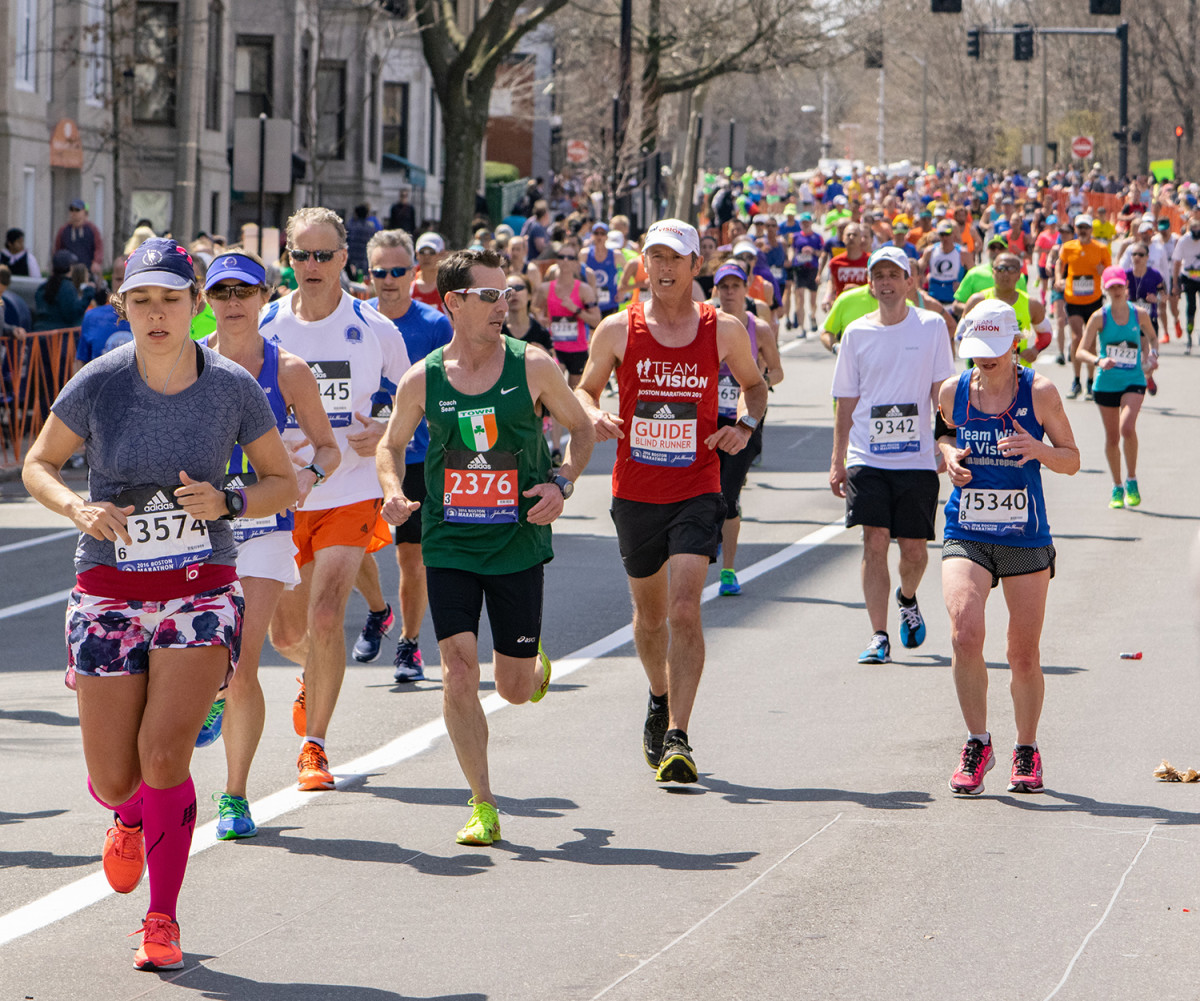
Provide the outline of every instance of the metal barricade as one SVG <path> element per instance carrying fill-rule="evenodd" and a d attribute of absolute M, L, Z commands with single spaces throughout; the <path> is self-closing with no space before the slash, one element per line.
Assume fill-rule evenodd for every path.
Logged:
<path fill-rule="evenodd" d="M 79 327 L 27 332 L 24 336 L 0 335 L 0 468 L 12 468 L 21 464 L 25 452 L 40 431 L 59 392 L 73 372 Z"/>

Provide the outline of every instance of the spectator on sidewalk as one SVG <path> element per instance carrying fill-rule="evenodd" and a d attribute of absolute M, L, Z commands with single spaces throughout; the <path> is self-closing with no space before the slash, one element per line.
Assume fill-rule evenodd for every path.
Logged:
<path fill-rule="evenodd" d="M 33 277 L 39 279 L 43 277 L 39 264 L 33 254 L 26 248 L 24 231 L 18 228 L 10 228 L 6 233 L 4 249 L 0 249 L 0 263 L 7 265 L 12 275 Z"/>
<path fill-rule="evenodd" d="M 103 273 L 104 248 L 102 235 L 96 225 L 89 221 L 86 203 L 80 199 L 74 199 L 69 206 L 69 218 L 67 224 L 60 228 L 55 238 L 54 247 L 55 252 L 68 251 L 79 261 L 88 266 L 90 272 L 97 277 Z"/>
<path fill-rule="evenodd" d="M 41 331 L 75 327 L 79 326 L 83 316 L 94 295 L 94 287 L 89 283 L 81 283 L 78 287 L 71 277 L 72 268 L 77 263 L 74 254 L 66 250 L 58 250 L 53 257 L 51 277 L 38 288 L 35 294 L 36 318 L 32 329 Z"/>

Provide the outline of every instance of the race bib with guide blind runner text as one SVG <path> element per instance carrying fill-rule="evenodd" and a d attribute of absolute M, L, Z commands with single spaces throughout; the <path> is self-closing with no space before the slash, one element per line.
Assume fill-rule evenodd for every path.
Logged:
<path fill-rule="evenodd" d="M 682 401 L 638 400 L 630 430 L 630 455 L 634 461 L 648 465 L 671 466 L 689 465 L 695 461 L 697 450 L 697 404 Z"/>
<path fill-rule="evenodd" d="M 127 517 L 126 530 L 132 540 L 128 545 L 118 538 L 114 543 L 117 569 L 123 571 L 147 572 L 175 570 L 203 561 L 212 554 L 207 522 L 194 518 L 183 509 L 173 494 L 174 487 L 147 486 L 123 491 L 114 502 L 119 507 L 134 506 L 134 511 Z"/>

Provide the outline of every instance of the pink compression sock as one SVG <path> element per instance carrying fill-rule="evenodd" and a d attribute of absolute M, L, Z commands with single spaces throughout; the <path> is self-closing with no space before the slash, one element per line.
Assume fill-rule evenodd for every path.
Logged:
<path fill-rule="evenodd" d="M 190 775 L 186 781 L 167 790 L 144 786 L 144 827 L 150 887 L 149 911 L 164 914 L 175 920 L 177 902 L 187 863 L 196 816 L 196 801 L 193 781 Z"/>
<path fill-rule="evenodd" d="M 147 787 L 142 782 L 133 795 L 125 802 L 115 806 L 111 805 L 100 799 L 93 787 L 89 776 L 87 780 L 87 785 L 90 795 L 101 805 L 116 813 L 122 824 L 128 827 L 137 827 L 142 825 L 143 797 Z"/>

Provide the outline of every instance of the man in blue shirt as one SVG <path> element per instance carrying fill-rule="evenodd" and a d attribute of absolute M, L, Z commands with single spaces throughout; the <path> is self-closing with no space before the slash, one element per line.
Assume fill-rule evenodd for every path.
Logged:
<path fill-rule="evenodd" d="M 421 362 L 432 350 L 449 343 L 454 333 L 449 319 L 437 309 L 411 298 L 411 284 L 416 272 L 412 238 L 402 230 L 387 230 L 374 234 L 367 246 L 368 276 L 377 296 L 368 303 L 392 321 L 403 337 L 410 362 Z M 397 561 L 400 569 L 399 600 L 402 627 L 394 661 L 394 680 L 400 684 L 424 680 L 423 665 L 419 647 L 419 630 L 428 604 L 421 550 L 421 518 L 412 518 L 394 529 Z M 378 658 L 382 639 L 394 622 L 392 607 L 383 598 L 374 557 L 366 553 L 355 584 L 367 600 L 369 615 L 353 651 L 355 660 L 366 663 Z M 425 497 L 424 460 L 429 441 L 428 424 L 422 420 L 406 449 L 403 488 L 406 498 L 422 502 Z M 375 399 L 372 416 L 387 421 L 397 386 L 385 381 Z"/>

